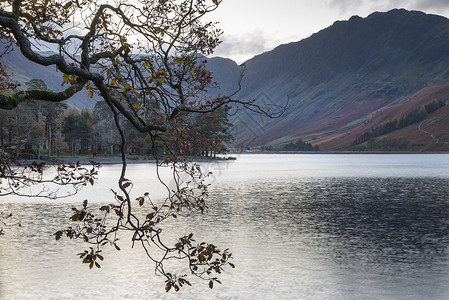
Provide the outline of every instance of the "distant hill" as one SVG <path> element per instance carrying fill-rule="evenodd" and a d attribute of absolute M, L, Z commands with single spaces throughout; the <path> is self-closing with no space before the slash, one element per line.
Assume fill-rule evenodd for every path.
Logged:
<path fill-rule="evenodd" d="M 13 51 L 7 52 L 0 60 L 5 66 L 7 72 L 13 74 L 12 78 L 23 86 L 28 81 L 32 79 L 40 79 L 44 81 L 49 89 L 56 91 L 62 91 L 65 87 L 61 86 L 63 74 L 57 70 L 55 66 L 51 66 L 45 67 L 30 61 L 24 57 L 18 48 L 14 46 Z M 95 104 L 98 99 L 90 99 L 86 91 L 81 91 L 73 96 L 67 103 L 71 106 L 76 106 L 81 110 L 87 106 L 92 110 Z M 0 39 L 0 53 L 2 53 L 5 46 Z M 50 51 L 48 54 L 52 54 Z"/>
<path fill-rule="evenodd" d="M 42 79 L 46 84 L 49 89 L 56 91 L 61 91 L 68 86 L 62 86 L 63 79 L 62 78 L 63 74 L 53 66 L 45 67 L 30 61 L 23 56 L 19 48 L 14 47 L 12 51 L 8 51 L 0 60 L 5 67 L 8 73 L 12 73 L 12 79 L 22 85 L 22 88 L 25 88 L 25 83 L 33 79 Z M 238 81 L 240 77 L 240 68 L 235 62 L 229 59 L 218 57 L 208 59 L 208 68 L 214 72 L 214 81 L 221 82 L 220 87 L 209 91 L 214 94 L 228 95 L 234 92 L 238 89 Z M 88 96 L 87 91 L 83 90 L 76 94 L 70 99 L 66 101 L 70 106 L 78 107 L 81 110 L 87 106 L 92 110 L 100 97 L 96 96 L 93 99 Z M 3 53 L 6 45 L 0 40 L 0 53 Z M 44 54 L 51 55 L 55 53 L 50 52 Z"/>
<path fill-rule="evenodd" d="M 243 81 L 243 88 L 239 95 L 243 99 L 257 99 L 262 104 L 283 104 L 289 98 L 289 110 L 279 119 L 269 119 L 242 112 L 235 119 L 237 142 L 254 147 L 263 145 L 275 148 L 300 138 L 315 145 L 319 145 L 322 150 L 346 148 L 352 146 L 358 135 L 371 130 L 412 110 L 422 108 L 429 102 L 448 99 L 449 92 L 445 85 L 449 80 L 449 20 L 444 17 L 400 9 L 382 13 L 376 12 L 365 18 L 355 16 L 346 21 L 340 21 L 302 41 L 279 46 L 273 50 L 257 56 L 245 63 L 246 75 Z M 415 130 L 400 128 L 402 142 L 409 142 L 407 150 L 415 143 L 414 150 L 422 150 L 446 147 L 443 141 L 449 141 L 449 134 L 439 131 L 442 135 L 438 142 L 417 129 L 419 124 L 410 124 Z M 436 111 L 426 115 L 424 124 L 428 123 L 441 112 Z M 449 129 L 449 120 L 440 120 L 438 125 Z M 389 112 L 389 119 L 377 117 L 383 113 Z M 370 138 L 378 141 L 383 135 Z"/>

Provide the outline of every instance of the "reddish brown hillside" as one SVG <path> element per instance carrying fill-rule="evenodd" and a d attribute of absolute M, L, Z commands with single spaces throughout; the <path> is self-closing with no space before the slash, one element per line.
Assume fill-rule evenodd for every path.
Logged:
<path fill-rule="evenodd" d="M 414 144 L 412 150 L 421 151 L 449 151 L 449 106 L 446 106 L 430 115 L 428 119 L 421 122 L 394 132 L 389 135 L 394 138 L 402 138 L 408 141 L 412 144 Z"/>
<path fill-rule="evenodd" d="M 427 89 L 414 95 L 407 101 L 379 111 L 366 121 L 355 128 L 345 130 L 326 136 L 322 136 L 315 139 L 313 143 L 319 145 L 320 149 L 325 150 L 341 148 L 351 145 L 358 135 L 360 135 L 392 120 L 397 119 L 409 112 L 415 109 L 436 101 L 447 100 L 449 96 L 449 82 L 439 86 Z M 418 124 L 414 124 L 391 133 L 388 135 L 394 137 L 405 137 L 414 143 L 425 143 L 426 145 L 416 150 L 424 150 L 432 140 L 431 136 L 423 131 L 427 131 L 439 136 L 441 141 L 449 141 L 449 108 L 446 106 L 433 113 L 422 123 L 421 130 L 418 130 Z"/>

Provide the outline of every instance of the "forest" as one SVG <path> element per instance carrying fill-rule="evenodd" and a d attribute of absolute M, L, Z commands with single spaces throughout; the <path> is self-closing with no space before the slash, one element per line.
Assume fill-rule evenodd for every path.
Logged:
<path fill-rule="evenodd" d="M 115 127 L 113 117 L 105 101 L 98 101 L 92 111 L 87 107 L 80 111 L 77 107 L 70 107 L 66 102 L 28 101 L 20 104 L 16 109 L 10 111 L 0 110 L 0 142 L 2 149 L 6 149 L 17 157 L 29 159 L 53 159 L 57 157 L 77 157 L 81 155 L 93 156 L 115 156 L 119 154 L 120 142 L 119 132 Z M 191 156 L 214 156 L 228 151 L 226 144 L 231 142 L 233 138 L 229 131 L 231 126 L 226 109 L 221 108 L 213 112 L 205 114 L 199 114 L 189 117 L 188 124 L 189 146 L 184 148 L 189 152 L 181 154 Z M 150 157 L 155 153 L 169 152 L 175 153 L 183 150 L 174 148 L 177 146 L 162 135 L 159 139 L 154 139 L 149 134 L 139 132 L 123 116 L 120 120 L 127 140 L 126 153 L 136 158 Z M 32 79 L 24 85 L 29 89 L 46 89 L 45 83 L 39 79 Z"/>

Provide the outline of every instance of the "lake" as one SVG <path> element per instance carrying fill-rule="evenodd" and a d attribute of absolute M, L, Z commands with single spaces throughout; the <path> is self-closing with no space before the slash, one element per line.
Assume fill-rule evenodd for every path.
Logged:
<path fill-rule="evenodd" d="M 88 198 L 93 205 L 112 202 L 110 187 L 115 187 L 120 165 L 105 165 L 101 170 L 98 184 L 87 188 L 73 198 L 54 201 L 50 200 L 1 198 L 0 211 L 13 213 L 15 218 L 9 222 L 21 220 L 22 226 L 6 227 L 5 236 L 0 237 L 0 299 L 267 299 L 449 299 L 449 154 L 381 154 L 377 155 L 347 154 L 247 154 L 237 156 L 237 160 L 202 164 L 205 170 L 212 171 L 208 213 L 174 221 L 165 228 L 169 239 L 193 232 L 197 241 L 204 240 L 232 250 L 236 267 L 221 276 L 222 285 L 216 285 L 211 291 L 205 282 L 193 280 L 194 286 L 185 288 L 179 293 L 164 293 L 164 278 L 154 276 L 154 269 L 138 246 L 132 250 L 125 238 L 120 242 L 121 251 L 107 249 L 101 269 L 89 270 L 75 255 L 85 249 L 84 243 L 71 241 L 55 241 L 52 233 L 69 224 L 70 208 Z M 149 191 L 153 197 L 162 197 L 162 191 L 154 176 L 154 166 L 149 164 L 129 165 L 129 176 L 135 183 L 135 194 Z"/>

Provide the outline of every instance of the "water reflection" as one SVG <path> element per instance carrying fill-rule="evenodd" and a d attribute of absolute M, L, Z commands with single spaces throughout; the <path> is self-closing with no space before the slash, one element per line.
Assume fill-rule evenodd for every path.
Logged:
<path fill-rule="evenodd" d="M 146 298 L 169 299 L 202 299 L 446 299 L 449 295 L 449 193 L 447 189 L 449 179 L 429 177 L 316 177 L 294 176 L 277 171 L 279 176 L 229 176 L 213 186 L 209 203 L 210 211 L 205 215 L 195 215 L 187 219 L 178 219 L 166 227 L 169 235 L 177 236 L 192 232 L 208 241 L 231 248 L 235 256 L 236 269 L 222 277 L 223 285 L 210 290 L 205 284 L 198 284 L 178 294 L 164 294 L 163 279 L 154 277 L 153 270 L 139 249 L 122 248 L 122 252 L 108 251 L 102 270 L 87 270 L 74 254 L 82 251 L 84 246 L 69 242 L 57 243 L 51 234 L 68 223 L 71 204 L 13 202 L 8 204 L 0 204 L 0 211 L 12 211 L 16 218 L 22 220 L 23 227 L 8 228 L 7 236 L 0 238 L 0 299 L 70 299 L 75 296 L 87 299 L 139 299 Z"/>
<path fill-rule="evenodd" d="M 339 299 L 357 299 L 373 294 L 382 293 L 372 299 L 438 299 L 447 295 L 448 271 L 449 221 L 448 180 L 439 178 L 308 178 L 298 178 L 289 182 L 272 180 L 254 183 L 244 183 L 232 187 L 238 192 L 229 194 L 229 186 L 216 191 L 220 196 L 214 205 L 217 209 L 213 218 L 218 218 L 219 211 L 226 211 L 230 219 L 224 222 L 246 233 L 246 241 L 240 240 L 241 251 L 257 258 L 252 267 L 274 282 L 285 279 L 285 271 L 291 275 L 288 284 L 291 294 L 300 292 L 304 299 Z M 265 292 L 272 295 L 283 292 L 272 283 Z M 327 286 L 325 294 L 321 294 L 323 286 Z M 436 298 L 428 297 L 436 294 Z"/>

